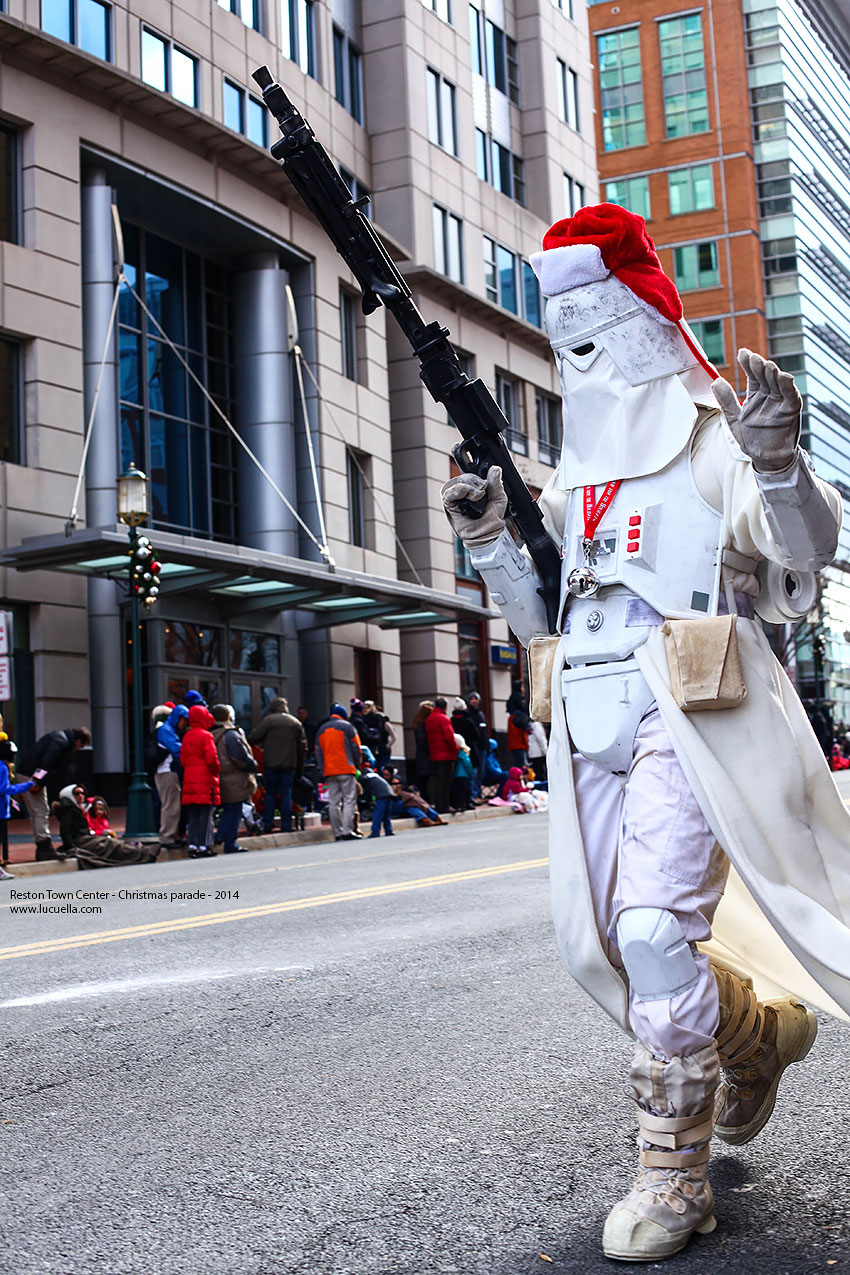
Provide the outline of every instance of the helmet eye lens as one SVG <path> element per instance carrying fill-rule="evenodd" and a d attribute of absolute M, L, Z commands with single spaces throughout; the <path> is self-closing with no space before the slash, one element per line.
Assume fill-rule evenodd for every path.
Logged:
<path fill-rule="evenodd" d="M 588 342 L 571 348 L 571 353 L 578 356 L 585 356 L 593 352 L 595 347 L 592 342 Z"/>

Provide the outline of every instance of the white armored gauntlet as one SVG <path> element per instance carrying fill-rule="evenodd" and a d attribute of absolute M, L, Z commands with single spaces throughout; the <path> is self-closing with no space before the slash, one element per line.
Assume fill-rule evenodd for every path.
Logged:
<path fill-rule="evenodd" d="M 780 472 L 755 474 L 768 526 L 785 565 L 795 570 L 810 571 L 820 570 L 832 561 L 837 548 L 838 528 L 834 514 L 816 482 L 808 455 L 799 448 L 790 466 Z"/>
<path fill-rule="evenodd" d="M 521 553 L 507 531 L 503 530 L 497 539 L 484 546 L 469 546 L 470 561 L 484 579 L 493 600 L 499 607 L 506 621 L 521 643 L 527 647 L 531 637 L 549 634 L 545 607 L 538 591 L 540 581 L 528 558 Z"/>

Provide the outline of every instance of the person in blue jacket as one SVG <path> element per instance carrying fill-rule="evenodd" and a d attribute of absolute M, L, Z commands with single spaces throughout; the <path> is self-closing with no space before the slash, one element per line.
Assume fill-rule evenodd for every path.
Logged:
<path fill-rule="evenodd" d="M 13 879 L 13 875 L 7 871 L 5 866 L 8 861 L 8 824 L 11 814 L 11 807 L 10 798 L 28 790 L 33 786 L 33 780 L 29 779 L 24 782 L 13 784 L 11 780 L 10 770 L 5 761 L 0 761 L 0 879 Z"/>
<path fill-rule="evenodd" d="M 180 756 L 182 735 L 188 727 L 188 709 L 182 704 L 177 704 L 156 729 L 156 741 L 159 760 L 155 772 L 155 781 L 161 804 L 159 839 L 161 848 L 172 848 L 178 844 L 178 834 L 182 808 L 181 800 Z"/>

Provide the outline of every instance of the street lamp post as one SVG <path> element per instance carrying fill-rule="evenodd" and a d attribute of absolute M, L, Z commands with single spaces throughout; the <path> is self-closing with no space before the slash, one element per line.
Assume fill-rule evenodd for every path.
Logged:
<path fill-rule="evenodd" d="M 134 575 L 140 537 L 138 527 L 148 519 L 148 481 L 144 473 L 131 464 L 117 479 L 118 497 L 118 518 L 129 527 L 130 548 L 129 582 L 131 630 L 133 716 L 132 774 L 128 793 L 125 836 L 139 837 L 156 835 L 151 789 L 147 781 L 144 766 L 144 742 L 139 607 L 139 596 Z"/>

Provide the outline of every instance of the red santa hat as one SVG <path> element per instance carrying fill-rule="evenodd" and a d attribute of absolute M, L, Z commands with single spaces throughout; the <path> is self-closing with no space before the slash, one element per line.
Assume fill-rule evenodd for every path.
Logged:
<path fill-rule="evenodd" d="M 706 372 L 715 380 L 719 374 L 709 362 L 683 322 L 683 306 L 675 284 L 664 272 L 642 217 L 614 204 L 607 203 L 580 209 L 574 216 L 557 221 L 543 237 L 543 250 L 530 258 L 544 295 L 551 296 L 580 285 L 604 280 L 612 274 L 630 291 L 637 303 L 659 322 L 677 326 L 691 352 Z"/>

